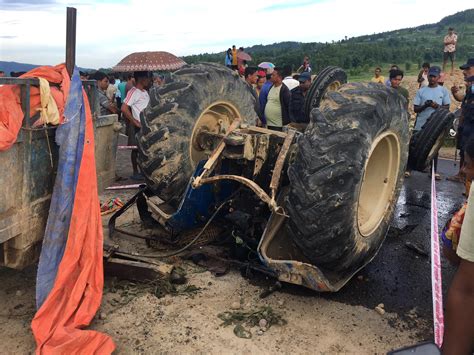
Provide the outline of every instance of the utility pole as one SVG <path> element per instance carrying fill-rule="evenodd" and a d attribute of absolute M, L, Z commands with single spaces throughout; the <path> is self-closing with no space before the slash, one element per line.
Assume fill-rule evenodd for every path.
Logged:
<path fill-rule="evenodd" d="M 77 12 L 76 8 L 71 7 L 67 7 L 67 13 L 66 36 L 66 67 L 68 72 L 70 76 L 72 76 L 75 64 L 76 44 L 76 18 Z"/>

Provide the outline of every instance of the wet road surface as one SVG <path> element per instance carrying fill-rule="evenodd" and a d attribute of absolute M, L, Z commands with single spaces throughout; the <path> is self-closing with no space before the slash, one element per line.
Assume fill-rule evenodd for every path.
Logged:
<path fill-rule="evenodd" d="M 361 305 L 372 309 L 382 302 L 387 312 L 397 313 L 400 318 L 412 325 L 411 331 L 426 339 L 432 338 L 431 322 L 432 312 L 430 261 L 430 219 L 431 179 L 427 173 L 412 172 L 411 177 L 406 179 L 398 201 L 394 219 L 385 241 L 375 259 L 361 271 L 337 293 L 329 294 L 321 294 L 321 296 L 334 301 L 354 305 Z M 440 159 L 438 171 L 444 178 L 436 183 L 439 214 L 439 229 L 441 230 L 454 211 L 458 209 L 465 199 L 462 195 L 464 188 L 462 184 L 449 181 L 445 178 L 457 173 L 459 167 L 454 165 L 454 161 Z M 443 292 L 445 297 L 455 269 L 442 256 L 442 264 Z M 301 294 L 307 293 L 299 288 L 285 285 L 286 292 Z M 418 323 L 412 321 L 414 316 L 426 320 L 429 325 L 420 328 Z M 406 242 L 414 244 L 427 255 L 421 254 L 407 247 Z"/>

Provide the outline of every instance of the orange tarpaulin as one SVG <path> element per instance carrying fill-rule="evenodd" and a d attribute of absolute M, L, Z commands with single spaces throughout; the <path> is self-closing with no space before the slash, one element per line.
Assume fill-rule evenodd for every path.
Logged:
<path fill-rule="evenodd" d="M 0 151 L 8 149 L 14 144 L 16 140 L 23 121 L 24 115 L 22 111 L 20 97 L 20 88 L 16 85 L 5 85 L 0 88 Z M 20 78 L 43 78 L 52 84 L 59 86 L 59 88 L 55 86 L 51 87 L 51 93 L 57 105 L 59 111 L 60 117 L 62 117 L 67 96 L 70 86 L 70 80 L 64 63 L 54 67 L 44 66 L 36 68 L 21 76 Z M 30 94 L 30 112 L 32 117 L 41 106 L 40 90 L 36 87 L 31 87 Z"/>
<path fill-rule="evenodd" d="M 87 98 L 84 92 L 76 71 L 71 89 L 80 90 L 69 94 L 71 100 L 78 97 L 83 101 L 78 104 L 81 122 L 85 127 L 82 156 L 79 169 L 66 245 L 56 276 L 53 287 L 37 312 L 31 324 L 37 345 L 36 354 L 109 354 L 114 350 L 115 346 L 111 338 L 104 334 L 94 331 L 82 329 L 90 324 L 101 303 L 103 284 L 103 237 L 97 186 L 94 150 L 94 136 L 92 116 Z"/>

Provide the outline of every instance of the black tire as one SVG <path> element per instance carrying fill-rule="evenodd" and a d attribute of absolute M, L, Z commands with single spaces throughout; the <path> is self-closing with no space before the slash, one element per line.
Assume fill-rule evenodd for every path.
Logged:
<path fill-rule="evenodd" d="M 257 116 L 254 107 L 255 100 L 248 85 L 233 71 L 223 66 L 215 64 L 207 64 L 187 65 L 172 74 L 171 82 L 160 88 L 154 88 L 150 90 L 150 104 L 141 116 L 142 129 L 138 135 L 138 163 L 146 179 L 147 184 L 155 194 L 172 206 L 176 207 L 183 196 L 186 187 L 195 169 L 190 157 L 191 136 L 196 122 L 204 110 L 216 101 L 224 101 L 230 103 L 238 110 L 243 123 L 250 123 L 255 124 Z"/>
<path fill-rule="evenodd" d="M 286 208 L 290 217 L 286 226 L 288 233 L 310 262 L 320 267 L 336 271 L 352 271 L 363 266 L 375 256 L 384 239 L 389 226 L 403 181 L 408 152 L 408 116 L 405 100 L 396 92 L 377 84 L 350 83 L 343 86 L 336 92 L 330 92 L 319 108 L 312 110 L 311 121 L 303 135 L 298 139 L 296 156 L 288 170 L 290 187 L 286 200 Z M 381 216 L 372 232 L 362 235 L 359 225 L 359 200 L 364 179 L 372 181 L 365 173 L 372 143 L 384 137 L 398 141 L 398 159 L 392 159 L 395 165 L 391 165 L 393 173 L 391 177 L 382 179 L 382 185 L 387 182 L 392 187 L 387 190 L 387 199 L 379 199 L 388 203 L 378 210 Z M 376 149 L 373 156 L 380 157 L 380 150 Z M 377 161 L 388 160 L 388 156 Z M 377 171 L 372 165 L 370 171 Z M 377 196 L 373 196 L 372 200 L 376 201 Z"/>
<path fill-rule="evenodd" d="M 413 170 L 419 171 L 423 171 L 430 163 L 444 143 L 444 139 L 449 129 L 452 125 L 454 118 L 454 114 L 445 109 L 437 109 L 428 119 L 427 121 L 420 130 L 415 132 L 410 140 L 409 151 L 408 167 Z"/>
<path fill-rule="evenodd" d="M 314 81 L 311 86 L 309 90 L 305 100 L 304 107 L 305 116 L 309 118 L 312 109 L 319 106 L 322 100 L 328 89 L 333 83 L 338 82 L 342 85 L 347 83 L 347 75 L 344 70 L 338 67 L 330 66 L 325 68 L 319 73 Z"/>

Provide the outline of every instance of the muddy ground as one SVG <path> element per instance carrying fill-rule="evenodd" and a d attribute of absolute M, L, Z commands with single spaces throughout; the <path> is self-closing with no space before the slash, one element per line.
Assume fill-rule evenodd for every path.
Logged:
<path fill-rule="evenodd" d="M 412 177 L 406 180 L 389 234 L 377 257 L 339 292 L 334 294 L 320 294 L 297 286 L 284 284 L 282 289 L 262 299 L 258 296 L 274 282 L 258 274 L 249 279 L 242 277 L 238 269 L 232 268 L 228 274 L 218 277 L 191 262 L 175 258 L 170 260 L 186 272 L 187 284 L 177 288 L 183 292 L 158 298 L 156 294 L 157 285 L 133 283 L 106 276 L 102 306 L 90 328 L 110 334 L 121 354 L 170 352 L 241 353 L 322 353 L 326 354 L 349 353 L 385 353 L 389 350 L 432 338 L 431 319 L 431 295 L 429 259 L 424 253 L 429 251 L 430 209 L 430 180 L 426 174 L 413 173 Z M 0 305 L 0 341 L 2 354 L 32 354 L 35 345 L 30 329 L 30 322 L 34 314 L 35 266 L 22 271 L 0 268 Z M 223 327 L 217 314 L 237 308 L 241 311 L 257 310 L 267 305 L 286 321 L 286 325 L 275 325 L 260 333 L 258 327 L 246 327 L 252 335 L 251 340 L 235 336 L 233 326 Z M 462 201 L 463 186 L 443 179 L 438 185 L 440 210 L 439 223 L 443 226 L 450 214 Z M 142 231 L 137 211 L 132 209 L 120 223 L 128 230 Z M 118 174 L 125 177 L 130 175 L 127 151 L 118 151 Z M 458 168 L 452 160 L 441 160 L 439 170 L 444 176 L 453 174 Z M 445 292 L 452 278 L 453 268 L 443 259 L 443 281 Z M 125 201 L 134 191 L 106 192 L 100 198 L 118 197 Z M 383 302 L 385 314 L 381 315 L 374 309 Z M 407 247 L 407 242 L 418 245 L 418 252 Z M 414 78 L 406 78 L 409 89 Z M 134 183 L 128 179 L 119 184 Z M 447 150 L 448 158 L 453 150 Z M 104 217 L 104 226 L 109 217 Z"/>

